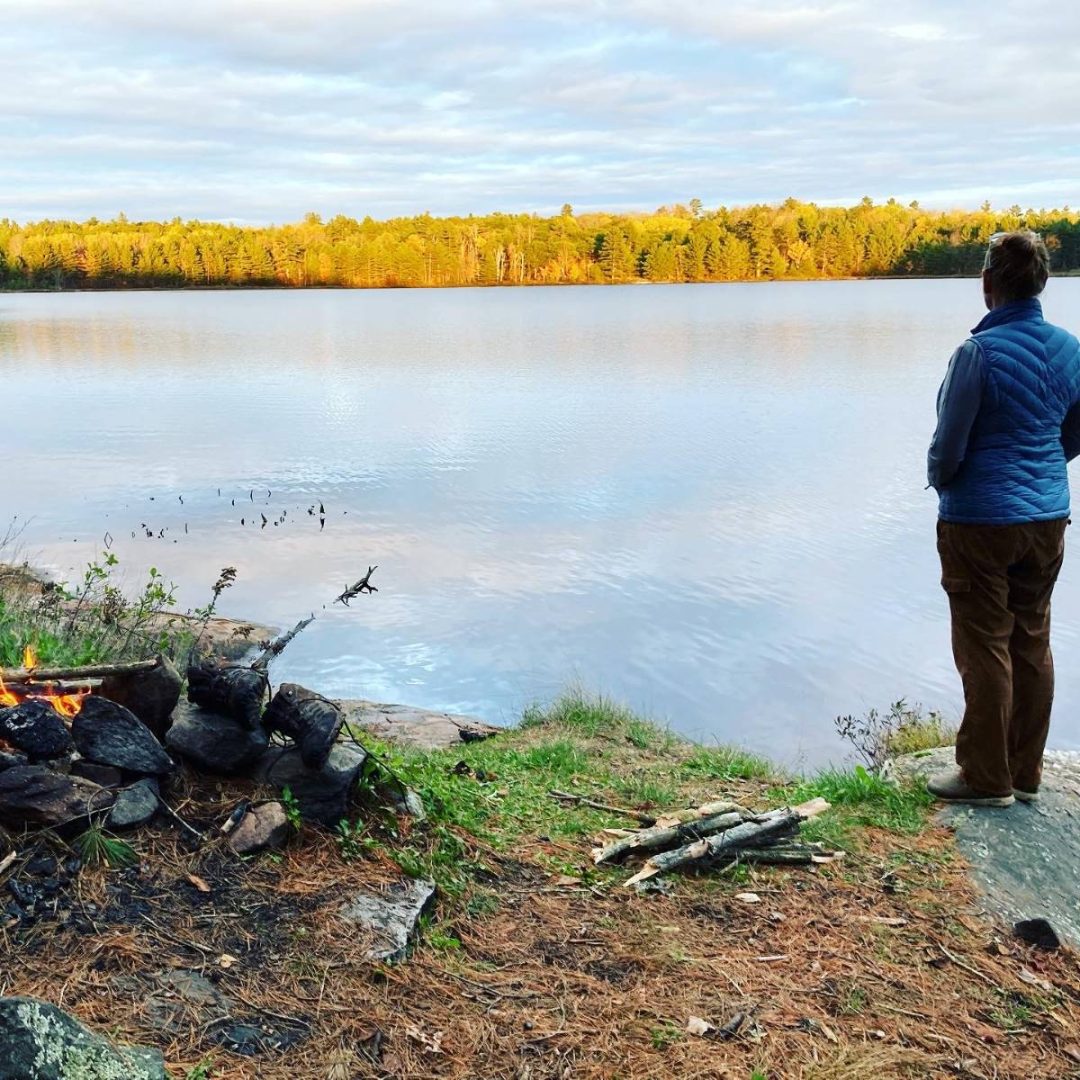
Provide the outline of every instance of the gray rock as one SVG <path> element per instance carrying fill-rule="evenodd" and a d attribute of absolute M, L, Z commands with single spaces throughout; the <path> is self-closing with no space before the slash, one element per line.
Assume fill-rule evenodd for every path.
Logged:
<path fill-rule="evenodd" d="M 957 848 L 970 866 L 973 879 L 980 888 L 984 908 L 1010 926 L 1020 921 L 1046 919 L 1065 942 L 1080 947 L 1080 813 L 1080 752 L 1051 750 L 1046 753 L 1038 802 L 1019 803 L 1003 809 L 976 808 L 959 804 L 943 806 L 937 819 L 954 830 Z M 931 774 L 956 768 L 953 747 L 905 755 L 887 763 L 882 775 L 920 780 Z"/>
<path fill-rule="evenodd" d="M 183 969 L 173 969 L 153 977 L 153 989 L 149 990 L 136 978 L 126 990 L 144 999 L 143 1014 L 154 1028 L 169 1036 L 175 1036 L 193 1026 L 202 1027 L 228 1017 L 233 1009 L 233 1002 L 205 977 L 196 972 Z"/>
<path fill-rule="evenodd" d="M 71 765 L 69 770 L 70 774 L 89 780 L 103 787 L 114 788 L 121 786 L 123 780 L 122 771 L 110 765 L 103 765 L 82 759 L 76 759 Z"/>
<path fill-rule="evenodd" d="M 269 745 L 269 735 L 260 728 L 250 730 L 237 721 L 205 711 L 187 702 L 181 701 L 175 710 L 173 723 L 166 736 L 166 746 L 201 769 L 218 774 L 229 775 L 245 773 L 258 763 Z"/>
<path fill-rule="evenodd" d="M 84 699 L 79 714 L 72 720 L 72 737 L 79 752 L 87 760 L 143 775 L 158 775 L 170 773 L 175 769 L 175 764 L 147 726 L 126 708 L 98 695 L 92 695 Z"/>
<path fill-rule="evenodd" d="M 0 997 L 0 1045 L 4 1080 L 168 1080 L 161 1052 L 150 1048 L 116 1046 L 53 1005 L 27 997 Z"/>
<path fill-rule="evenodd" d="M 115 802 L 113 793 L 85 779 L 57 773 L 41 765 L 29 765 L 9 768 L 0 773 L 0 823 L 16 827 L 29 826 L 56 827 L 85 817 L 91 812 L 108 809 Z"/>
<path fill-rule="evenodd" d="M 121 829 L 138 827 L 150 821 L 158 811 L 158 782 L 152 778 L 145 778 L 116 793 L 116 800 L 108 818 L 109 828 Z"/>
<path fill-rule="evenodd" d="M 230 847 L 239 855 L 250 855 L 269 848 L 277 848 L 283 846 L 290 833 L 290 825 L 283 804 L 274 802 L 253 807 L 247 812 L 229 838 Z"/>
<path fill-rule="evenodd" d="M 280 789 L 289 786 L 304 818 L 334 827 L 343 818 L 347 817 L 361 771 L 367 759 L 367 754 L 362 748 L 350 743 L 339 743 L 333 747 L 324 766 L 317 770 L 311 770 L 302 761 L 300 748 L 293 746 L 284 749 L 273 747 L 266 751 L 255 770 L 255 776 Z"/>
<path fill-rule="evenodd" d="M 150 670 L 127 675 L 106 676 L 99 691 L 103 696 L 127 708 L 146 725 L 158 739 L 162 739 L 170 726 L 173 712 L 181 696 L 183 680 L 175 665 L 166 657 L 159 655 L 157 666 Z"/>
<path fill-rule="evenodd" d="M 342 700 L 337 703 L 344 713 L 346 724 L 362 728 L 381 738 L 422 749 L 444 749 L 459 746 L 463 743 L 486 738 L 498 733 L 498 728 L 470 717 L 394 704 L 380 704 L 360 699 Z"/>
<path fill-rule="evenodd" d="M 434 898 L 436 889 L 434 882 L 423 879 L 404 879 L 382 892 L 359 892 L 343 908 L 341 914 L 344 919 L 356 923 L 371 934 L 373 941 L 366 954 L 369 959 L 393 962 L 404 958 L 420 917 Z"/>

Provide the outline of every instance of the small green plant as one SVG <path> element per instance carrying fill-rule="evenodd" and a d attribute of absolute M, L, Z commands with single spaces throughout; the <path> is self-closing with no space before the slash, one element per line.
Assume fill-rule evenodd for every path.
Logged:
<path fill-rule="evenodd" d="M 193 610 L 192 614 L 198 622 L 199 630 L 191 645 L 191 653 L 195 653 L 211 619 L 215 614 L 218 600 L 223 592 L 234 584 L 237 573 L 236 567 L 225 567 L 220 572 L 218 578 L 211 588 L 211 600 L 204 606 Z"/>
<path fill-rule="evenodd" d="M 211 1080 L 213 1063 L 212 1059 L 207 1058 L 186 1073 L 185 1080 Z"/>
<path fill-rule="evenodd" d="M 838 1015 L 859 1015 L 866 1009 L 869 999 L 866 991 L 856 984 L 851 984 L 842 996 L 837 1008 Z"/>
<path fill-rule="evenodd" d="M 74 846 L 84 864 L 91 866 L 107 865 L 116 869 L 136 865 L 139 861 L 139 856 L 127 842 L 109 835 L 97 824 L 93 824 L 73 841 Z"/>
<path fill-rule="evenodd" d="M 680 770 L 683 775 L 726 781 L 737 779 L 758 779 L 767 778 L 775 773 L 775 768 L 765 759 L 737 749 L 723 746 L 711 747 L 702 747 L 695 749 L 682 763 Z"/>
<path fill-rule="evenodd" d="M 872 709 L 858 719 L 853 715 L 838 716 L 834 722 L 838 734 L 853 746 L 865 765 L 877 771 L 890 756 L 938 747 L 951 745 L 955 742 L 956 730 L 946 724 L 941 714 L 934 711 L 926 713 L 921 705 L 910 706 L 904 698 L 892 703 L 885 714 Z"/>
<path fill-rule="evenodd" d="M 297 832 L 301 829 L 303 821 L 300 805 L 290 786 L 285 785 L 282 790 L 280 798 L 285 814 L 290 826 Z"/>
<path fill-rule="evenodd" d="M 364 826 L 360 821 L 350 822 L 344 818 L 339 821 L 334 833 L 334 837 L 338 847 L 339 853 L 344 860 L 350 860 L 362 857 L 366 853 L 374 849 L 378 843 L 375 838 L 364 835 Z"/>
<path fill-rule="evenodd" d="M 434 928 L 430 928 L 424 933 L 424 938 L 430 946 L 438 950 L 447 951 L 453 951 L 460 950 L 462 946 L 461 940 L 451 934 L 446 933 Z"/>
<path fill-rule="evenodd" d="M 661 1025 L 654 1027 L 650 1030 L 650 1040 L 654 1050 L 663 1051 L 683 1038 L 683 1031 L 675 1024 L 670 1021 L 664 1021 Z"/>

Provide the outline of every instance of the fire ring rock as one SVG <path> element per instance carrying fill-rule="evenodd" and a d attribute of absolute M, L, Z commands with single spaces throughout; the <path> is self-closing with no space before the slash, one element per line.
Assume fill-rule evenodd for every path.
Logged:
<path fill-rule="evenodd" d="M 157 775 L 171 773 L 175 768 L 175 764 L 147 726 L 126 708 L 98 695 L 91 695 L 83 700 L 81 710 L 72 722 L 72 737 L 81 755 L 88 760 L 144 775 Z"/>
<path fill-rule="evenodd" d="M 85 817 L 93 812 L 110 809 L 114 801 L 113 793 L 85 779 L 57 773 L 41 765 L 14 766 L 0 772 L 0 823 L 16 827 L 31 826 L 57 827 Z"/>
<path fill-rule="evenodd" d="M 182 679 L 174 664 L 166 656 L 158 655 L 156 666 L 148 670 L 129 674 L 108 676 L 103 681 L 100 690 L 101 695 L 127 708 L 146 725 L 159 740 L 163 738 L 171 723 L 172 714 L 180 698 L 182 689 Z"/>
<path fill-rule="evenodd" d="M 0 998 L 0 1045 L 3 1049 L 3 1078 L 13 1080 L 168 1080 L 162 1054 L 157 1049 L 116 1046 L 53 1005 L 32 998 L 15 996 Z"/>
<path fill-rule="evenodd" d="M 198 768 L 217 774 L 232 775 L 246 772 L 259 760 L 269 744 L 269 735 L 260 727 L 250 729 L 240 722 L 181 702 L 174 715 L 173 723 L 166 736 L 166 744 L 170 750 L 188 760 Z"/>
<path fill-rule="evenodd" d="M 367 758 L 366 751 L 352 744 L 338 743 L 333 747 L 321 769 L 311 769 L 305 764 L 299 747 L 291 746 L 284 748 L 272 747 L 265 752 L 255 770 L 255 776 L 279 789 L 288 786 L 297 802 L 301 814 L 306 820 L 317 821 L 332 827 L 349 814 L 352 796 Z"/>
<path fill-rule="evenodd" d="M 56 758 L 69 752 L 72 747 L 72 740 L 65 725 L 49 703 L 36 699 L 29 699 L 14 706 L 0 709 L 0 739 L 25 752 L 32 761 L 42 761 Z"/>

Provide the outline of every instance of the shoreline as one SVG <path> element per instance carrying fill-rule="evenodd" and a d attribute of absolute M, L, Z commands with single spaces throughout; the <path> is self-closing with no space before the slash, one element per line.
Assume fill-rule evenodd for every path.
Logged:
<path fill-rule="evenodd" d="M 469 290 L 607 288 L 625 286 L 683 286 L 766 285 L 868 281 L 924 281 L 975 280 L 977 275 L 957 273 L 945 275 L 920 275 L 910 274 L 820 277 L 787 276 L 775 279 L 766 277 L 708 281 L 628 279 L 624 281 L 602 282 L 583 281 L 575 282 L 470 283 L 464 284 L 371 286 L 365 285 L 289 285 L 280 283 L 256 284 L 119 285 L 49 288 L 0 286 L 0 295 L 37 295 L 113 293 L 248 292 L 304 292 L 317 291 L 340 292 L 392 292 L 446 290 Z M 1057 273 L 1055 277 L 1080 276 L 1080 270 Z"/>

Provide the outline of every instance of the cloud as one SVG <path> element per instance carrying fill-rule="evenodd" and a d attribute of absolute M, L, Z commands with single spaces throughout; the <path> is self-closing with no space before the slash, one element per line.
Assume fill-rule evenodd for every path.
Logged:
<path fill-rule="evenodd" d="M 567 200 L 579 208 L 646 209 L 697 195 L 708 205 L 799 197 L 838 202 L 893 195 L 944 204 L 1073 202 L 1080 161 L 1080 74 L 1068 50 L 1045 47 L 1080 35 L 1080 9 L 1061 0 L 1011 0 L 995 5 L 898 0 L 885 11 L 871 0 L 824 3 L 749 0 L 725 5 L 673 5 L 667 0 L 517 0 L 310 0 L 304 6 L 272 0 L 195 1 L 138 6 L 117 0 L 5 0 L 7 32 L 0 48 L 8 90 L 0 149 L 0 214 L 17 217 L 106 215 L 123 209 L 132 217 L 198 216 L 241 221 L 295 220 L 308 210 L 374 215 L 556 209 Z"/>

